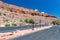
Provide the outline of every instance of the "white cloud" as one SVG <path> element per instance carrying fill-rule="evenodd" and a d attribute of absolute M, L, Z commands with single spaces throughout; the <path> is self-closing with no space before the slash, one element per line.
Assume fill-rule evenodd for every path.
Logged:
<path fill-rule="evenodd" d="M 46 12 L 42 12 L 40 13 L 44 13 Z"/>
<path fill-rule="evenodd" d="M 35 9 L 35 11 L 38 11 L 38 9 Z"/>

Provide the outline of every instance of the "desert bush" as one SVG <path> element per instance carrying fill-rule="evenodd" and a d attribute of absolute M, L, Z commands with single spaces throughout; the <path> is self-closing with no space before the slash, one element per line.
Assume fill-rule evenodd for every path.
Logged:
<path fill-rule="evenodd" d="M 30 18 L 29 23 L 34 24 L 35 23 L 33 19 L 31 19 Z"/>
<path fill-rule="evenodd" d="M 17 24 L 13 23 L 12 22 L 12 26 L 17 26 Z"/>
<path fill-rule="evenodd" d="M 56 20 L 52 21 L 52 24 L 55 25 L 60 25 L 60 20 Z"/>
<path fill-rule="evenodd" d="M 7 23 L 6 22 L 5 27 L 10 27 L 10 25 L 11 24 Z"/>
<path fill-rule="evenodd" d="M 25 19 L 25 22 L 28 23 L 29 23 L 29 19 Z"/>

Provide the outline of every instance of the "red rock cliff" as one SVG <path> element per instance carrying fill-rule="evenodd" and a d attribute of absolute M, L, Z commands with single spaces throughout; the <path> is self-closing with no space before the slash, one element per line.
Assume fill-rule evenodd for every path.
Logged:
<path fill-rule="evenodd" d="M 40 13 L 40 12 L 31 9 L 23 8 L 23 7 L 18 7 L 18 6 L 15 6 L 10 4 L 6 4 L 6 3 L 4 3 L 4 2 L 0 1 L 0 12 L 4 13 L 7 16 L 8 19 L 10 19 L 10 22 L 12 18 L 15 19 L 16 22 L 18 19 L 25 19 L 28 18 L 28 19 L 31 19 L 31 18 L 34 19 L 36 22 L 39 22 L 41 19 L 43 24 L 44 22 L 50 22 L 57 19 L 55 16 L 52 16 L 53 15 L 45 14 L 45 13 Z M 3 16 L 3 18 L 7 19 Z M 14 18 L 13 18 L 14 17 Z M 3 20 L 3 19 L 2 20 Z"/>

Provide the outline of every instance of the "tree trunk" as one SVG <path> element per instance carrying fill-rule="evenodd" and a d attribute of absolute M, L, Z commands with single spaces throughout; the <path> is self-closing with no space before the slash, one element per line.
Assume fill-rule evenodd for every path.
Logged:
<path fill-rule="evenodd" d="M 32 30 L 34 30 L 34 23 L 32 26 Z"/>

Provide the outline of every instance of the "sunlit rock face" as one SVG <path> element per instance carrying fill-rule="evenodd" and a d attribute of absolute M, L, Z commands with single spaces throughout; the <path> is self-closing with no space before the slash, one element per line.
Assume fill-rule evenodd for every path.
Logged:
<path fill-rule="evenodd" d="M 56 17 L 48 14 L 46 14 L 43 12 L 39 12 L 38 10 L 34 10 L 21 7 L 20 7 L 13 5 L 5 3 L 1 1 L 0 2 L 0 11 L 1 15 L 0 16 L 2 16 L 2 17 L 1 19 L 0 17 L 1 21 L 4 21 L 0 23 L 5 23 L 6 20 L 8 20 L 8 22 L 19 22 L 22 18 L 22 20 L 29 19 L 34 19 L 36 23 L 40 23 L 40 19 L 41 21 L 41 23 L 50 23 L 52 21 L 58 19 Z"/>

